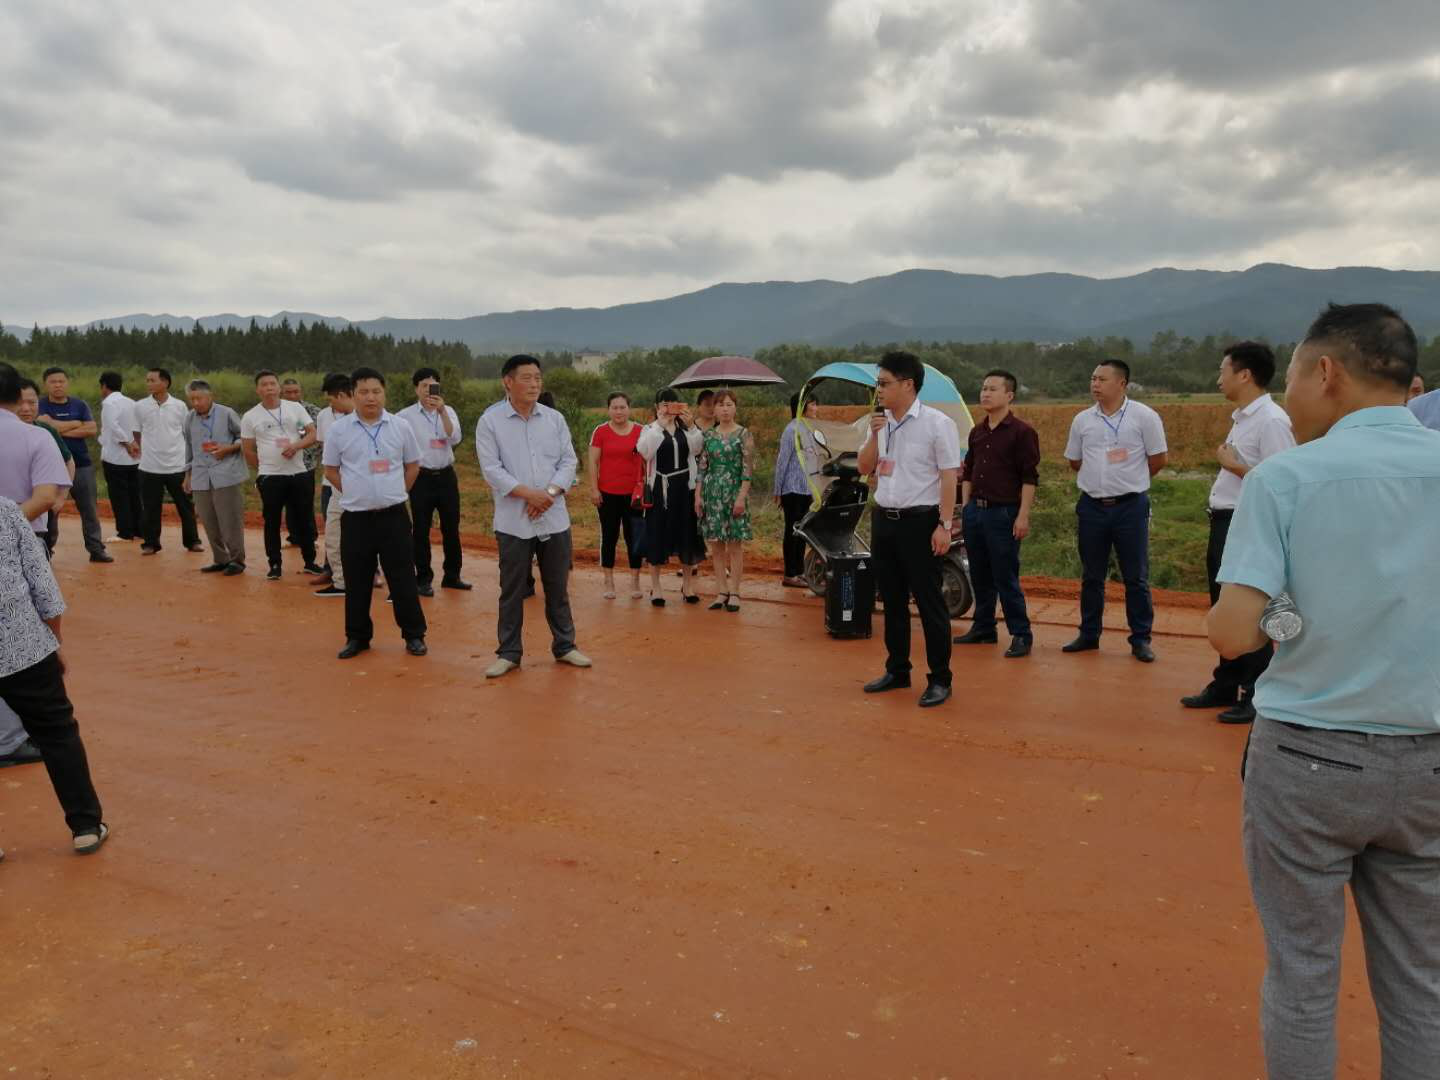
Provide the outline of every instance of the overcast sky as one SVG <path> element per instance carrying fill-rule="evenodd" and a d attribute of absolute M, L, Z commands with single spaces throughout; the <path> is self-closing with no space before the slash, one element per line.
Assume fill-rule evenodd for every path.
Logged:
<path fill-rule="evenodd" d="M 1440 268 L 1440 6 L 1433 0 L 1018 0 L 541 0 L 213 2 L 4 0 L 0 17 L 0 317 L 8 323 L 81 321 L 139 311 L 197 315 L 305 310 L 348 316 L 458 316 L 519 308 L 602 305 L 671 295 L 723 280 L 859 279 L 914 266 L 1006 274 L 1056 270 L 1112 276 L 1160 265 L 1237 269 L 1259 262 Z"/>

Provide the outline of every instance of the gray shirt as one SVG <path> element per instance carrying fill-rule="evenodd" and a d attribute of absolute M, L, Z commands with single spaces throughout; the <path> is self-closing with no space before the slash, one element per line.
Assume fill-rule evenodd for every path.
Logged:
<path fill-rule="evenodd" d="M 241 426 L 238 414 L 227 406 L 213 402 L 207 417 L 201 417 L 193 409 L 186 418 L 186 467 L 190 474 L 192 490 L 199 491 L 223 488 L 246 482 L 249 478 L 249 471 L 242 452 L 237 451 L 219 460 L 204 448 L 209 441 L 227 446 L 239 443 Z"/>
<path fill-rule="evenodd" d="M 567 423 L 560 412 L 536 402 L 528 419 L 521 417 L 507 398 L 488 408 L 477 423 L 476 438 L 477 457 L 494 497 L 494 532 L 522 538 L 553 535 L 568 530 L 570 525 L 564 494 L 573 484 L 578 464 Z M 532 520 L 527 514 L 527 502 L 510 494 L 519 484 L 542 490 L 553 485 L 563 490 L 544 514 Z"/>
<path fill-rule="evenodd" d="M 63 614 L 65 603 L 46 556 L 45 548 L 13 500 L 0 496 L 0 677 L 8 676 L 33 666 L 57 650 L 59 643 L 44 621 Z"/>

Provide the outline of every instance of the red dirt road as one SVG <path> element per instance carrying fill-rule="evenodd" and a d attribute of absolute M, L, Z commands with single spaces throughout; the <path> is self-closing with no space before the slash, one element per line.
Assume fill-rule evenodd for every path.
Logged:
<path fill-rule="evenodd" d="M 475 592 L 428 599 L 430 657 L 407 658 L 381 602 L 374 652 L 340 664 L 341 604 L 310 597 L 292 551 L 284 582 L 202 577 L 172 528 L 157 558 L 117 544 L 114 566 L 86 564 L 71 522 L 56 562 L 72 608 L 64 621 L 71 686 L 114 837 L 96 858 L 75 858 L 43 772 L 34 766 L 0 771 L 0 928 L 0 1075 L 58 1080 L 300 1077 L 469 1078 L 1247 1078 L 1261 1075 L 1256 1014 L 1262 948 L 1239 857 L 1237 762 L 1245 734 L 1179 708 L 1176 697 L 1203 684 L 1212 661 L 1193 610 L 1162 611 L 1157 665 L 1137 665 L 1114 633 L 1100 653 L 1062 657 L 1074 614 L 1068 600 L 1039 601 L 1038 652 L 1018 663 L 985 646 L 956 652 L 957 700 L 923 712 L 908 693 L 865 698 L 858 686 L 882 668 L 881 643 L 829 641 L 815 599 L 767 586 L 738 615 L 599 596 L 598 573 L 585 568 L 571 582 L 581 643 L 597 667 L 562 671 L 550 660 L 539 600 L 530 603 L 523 670 L 489 685 L 480 675 L 493 653 L 495 572 L 489 556 L 468 556 Z M 1348 950 L 1340 1046 L 1347 1076 L 1377 1075 L 1374 1023 L 1356 947 Z"/>

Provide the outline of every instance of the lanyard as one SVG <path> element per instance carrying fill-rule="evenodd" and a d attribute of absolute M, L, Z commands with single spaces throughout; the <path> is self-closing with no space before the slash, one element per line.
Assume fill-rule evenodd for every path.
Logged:
<path fill-rule="evenodd" d="M 887 424 L 886 435 L 887 436 L 886 447 L 887 454 L 892 460 L 895 456 L 895 442 L 898 432 L 917 414 L 909 414 L 897 424 L 891 425 Z"/>
<path fill-rule="evenodd" d="M 421 413 L 426 419 L 432 428 L 436 438 L 440 437 L 441 433 L 441 424 L 438 409 L 433 417 L 426 411 L 422 408 Z"/>
<path fill-rule="evenodd" d="M 275 423 L 277 427 L 283 432 L 283 418 L 284 416 L 283 403 L 278 410 L 278 416 L 262 404 L 262 408 L 266 413 Z"/>
<path fill-rule="evenodd" d="M 1120 411 L 1116 421 L 1113 425 L 1107 416 L 1106 417 L 1102 410 L 1097 409 L 1102 420 L 1111 431 L 1115 441 L 1118 442 L 1120 429 L 1128 409 L 1128 400 L 1126 404 Z"/>
<path fill-rule="evenodd" d="M 371 441 L 376 456 L 380 455 L 379 437 L 386 422 L 383 418 L 377 423 L 373 432 L 361 421 L 357 418 L 357 423 Z"/>

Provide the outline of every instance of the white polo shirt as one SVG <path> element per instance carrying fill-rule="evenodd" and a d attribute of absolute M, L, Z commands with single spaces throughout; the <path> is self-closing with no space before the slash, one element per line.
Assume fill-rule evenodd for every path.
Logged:
<path fill-rule="evenodd" d="M 139 465 L 141 471 L 156 474 L 171 474 L 184 472 L 186 465 L 186 427 L 189 411 L 188 405 L 170 393 L 162 406 L 151 394 L 135 403 L 132 423 L 141 436 L 141 454 Z"/>
<path fill-rule="evenodd" d="M 1246 407 L 1232 412 L 1232 427 L 1226 441 L 1231 445 L 1242 464 L 1252 468 L 1273 455 L 1296 445 L 1289 415 L 1266 392 Z M 1209 506 L 1215 510 L 1234 510 L 1238 505 L 1244 478 L 1222 467 L 1210 491 Z"/>
<path fill-rule="evenodd" d="M 876 504 L 883 508 L 896 509 L 939 505 L 941 490 L 940 469 L 959 469 L 962 461 L 959 432 L 955 422 L 938 410 L 922 404 L 917 398 L 903 417 L 897 419 L 890 410 L 885 410 L 886 424 L 881 430 L 880 462 L 877 466 Z M 872 430 L 866 440 L 866 446 L 877 436 Z"/>
<path fill-rule="evenodd" d="M 1082 462 L 1075 481 L 1079 489 L 1094 498 L 1109 498 L 1149 490 L 1151 482 L 1147 458 L 1168 452 L 1162 419 L 1151 407 L 1127 397 L 1114 415 L 1106 416 L 1097 404 L 1077 415 L 1072 422 L 1065 452 L 1066 460 Z"/>
<path fill-rule="evenodd" d="M 451 432 L 447 436 L 443 420 L 438 411 L 425 410 L 418 401 L 399 411 L 397 416 L 411 427 L 421 450 L 420 464 L 423 469 L 442 469 L 452 465 L 455 459 L 453 448 L 462 441 L 463 435 L 455 410 L 446 404 L 444 408 L 451 422 Z"/>
<path fill-rule="evenodd" d="M 286 459 L 281 451 L 303 439 L 303 431 L 314 424 L 303 404 L 281 399 L 277 408 L 271 409 L 260 403 L 249 410 L 241 419 L 241 438 L 255 440 L 259 475 L 295 475 L 307 472 L 303 451 Z"/>

